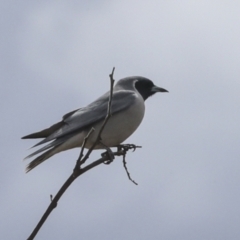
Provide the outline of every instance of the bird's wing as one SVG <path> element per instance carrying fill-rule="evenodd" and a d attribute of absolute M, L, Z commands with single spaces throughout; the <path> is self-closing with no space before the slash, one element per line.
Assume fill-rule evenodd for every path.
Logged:
<path fill-rule="evenodd" d="M 50 141 L 67 135 L 76 133 L 84 129 L 89 128 L 96 123 L 104 120 L 107 114 L 108 105 L 109 99 L 109 92 L 99 98 L 92 103 L 85 107 L 71 112 L 64 115 L 61 123 L 62 123 L 60 128 L 35 145 L 34 147 L 39 145 Z M 111 114 L 113 115 L 128 108 L 133 104 L 137 97 L 137 94 L 133 91 L 121 90 L 113 93 L 111 109 Z"/>

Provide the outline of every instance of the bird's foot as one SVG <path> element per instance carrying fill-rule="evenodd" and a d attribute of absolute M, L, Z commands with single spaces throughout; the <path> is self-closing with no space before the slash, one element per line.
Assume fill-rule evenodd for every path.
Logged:
<path fill-rule="evenodd" d="M 107 151 L 101 154 L 102 157 L 106 157 L 109 159 L 105 161 L 104 164 L 110 164 L 112 161 L 113 163 L 113 161 L 115 157 L 111 149 L 110 148 L 106 149 Z"/>
<path fill-rule="evenodd" d="M 110 164 L 112 161 L 113 163 L 113 161 L 115 157 L 111 149 L 107 146 L 101 142 L 101 143 L 104 147 L 106 150 L 106 152 L 102 153 L 101 155 L 102 157 L 106 157 L 109 159 L 105 161 L 104 164 Z"/>
<path fill-rule="evenodd" d="M 127 152 L 127 151 L 132 149 L 134 153 L 134 151 L 138 148 L 141 148 L 141 146 L 138 146 L 134 144 L 120 144 L 122 145 L 118 145 L 117 147 L 118 153 L 120 151 Z"/>

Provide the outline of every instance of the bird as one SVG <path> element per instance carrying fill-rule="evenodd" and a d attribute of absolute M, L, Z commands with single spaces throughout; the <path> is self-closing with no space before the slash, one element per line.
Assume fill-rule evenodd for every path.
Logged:
<path fill-rule="evenodd" d="M 95 142 L 104 120 L 107 114 L 110 91 L 109 91 L 85 107 L 79 108 L 64 115 L 61 121 L 54 124 L 48 128 L 22 137 L 22 139 L 33 139 L 44 138 L 39 142 L 34 147 L 44 144 L 47 144 L 26 157 L 25 159 L 30 158 L 41 153 L 41 154 L 29 163 L 26 168 L 26 172 L 28 172 L 57 153 L 82 146 L 84 139 L 92 128 L 94 129 L 93 133 L 91 134 L 86 143 L 85 148 L 89 149 Z M 168 92 L 166 89 L 156 86 L 150 79 L 139 76 L 131 76 L 119 80 L 113 88 L 112 94 L 111 115 L 101 134 L 101 142 L 97 143 L 94 149 L 102 149 L 106 147 L 116 147 L 126 140 L 139 126 L 143 119 L 145 111 L 145 101 L 151 96 L 158 92 Z"/>

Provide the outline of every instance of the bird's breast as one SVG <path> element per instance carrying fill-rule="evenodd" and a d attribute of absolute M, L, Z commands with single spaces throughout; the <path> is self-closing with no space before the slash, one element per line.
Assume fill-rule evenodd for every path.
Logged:
<path fill-rule="evenodd" d="M 126 109 L 111 116 L 108 121 L 101 135 L 102 142 L 108 147 L 112 147 L 120 144 L 128 138 L 138 127 L 142 121 L 145 111 L 145 105 L 143 100 L 139 95 L 138 97 L 133 105 Z M 102 125 L 102 121 L 101 123 L 99 123 L 94 126 L 95 130 L 86 147 L 90 147 L 95 140 L 98 133 Z M 103 147 L 98 145 L 97 148 L 101 148 Z"/>

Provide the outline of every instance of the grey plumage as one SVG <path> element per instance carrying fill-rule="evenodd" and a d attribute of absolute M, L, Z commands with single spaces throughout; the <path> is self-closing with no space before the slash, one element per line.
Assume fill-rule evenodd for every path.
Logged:
<path fill-rule="evenodd" d="M 29 158 L 40 153 L 43 153 L 27 165 L 26 171 L 28 172 L 41 163 L 57 153 L 66 150 L 77 147 L 81 147 L 84 138 L 92 127 L 94 127 L 95 131 L 87 141 L 86 148 L 90 148 L 95 141 L 104 119 L 106 117 L 109 97 L 109 92 L 108 92 L 87 106 L 70 112 L 64 115 L 62 121 L 57 123 L 46 129 L 23 137 L 22 139 L 41 138 L 45 138 L 41 141 L 32 147 L 35 147 L 47 143 L 46 145 L 25 158 Z M 137 129 L 143 118 L 145 110 L 145 106 L 144 101 L 150 96 L 157 92 L 167 92 L 167 90 L 155 86 L 151 80 L 141 77 L 128 77 L 118 81 L 113 90 L 113 94 L 111 111 L 112 115 L 104 129 L 101 136 L 102 141 L 106 146 L 111 147 L 117 146 L 125 140 Z M 100 143 L 95 146 L 96 150 L 104 147 Z"/>

